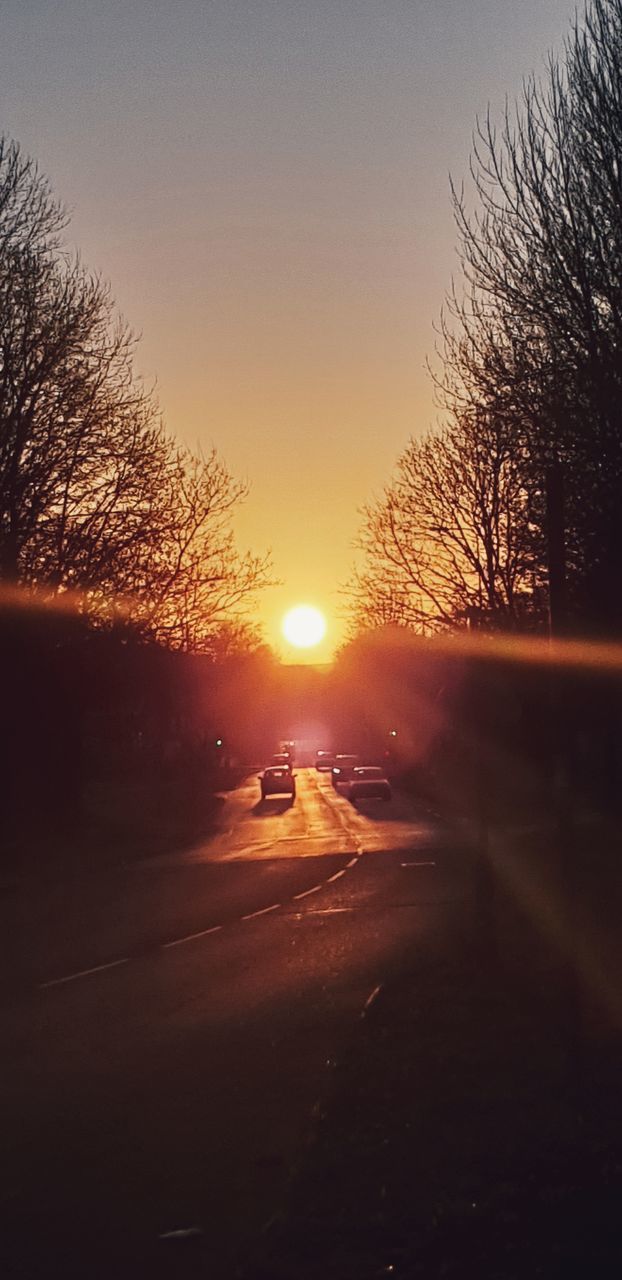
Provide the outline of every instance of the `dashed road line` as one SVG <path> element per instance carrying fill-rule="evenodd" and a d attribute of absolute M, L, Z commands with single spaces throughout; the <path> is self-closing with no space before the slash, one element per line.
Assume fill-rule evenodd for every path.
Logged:
<path fill-rule="evenodd" d="M 38 984 L 39 990 L 66 984 L 83 977 L 91 976 L 101 972 L 128 964 L 131 958 L 127 957 L 102 964 Z M 323 882 L 293 896 L 292 900 L 299 900 L 318 892 L 328 884 L 336 881 L 346 874 L 346 871 L 356 865 L 362 852 L 361 848 L 346 865 Z M 166 950 L 212 935 L 223 930 L 224 926 L 219 924 L 159 945 L 159 949 Z M 271 913 L 281 908 L 282 903 L 278 903 L 242 916 L 239 920 L 246 921 Z M 313 914 L 339 914 L 347 912 L 351 908 L 327 908 Z M 437 865 L 434 863 L 403 863 L 402 866 L 413 865 Z M 378 988 L 369 999 L 365 1009 L 377 993 Z"/>
<path fill-rule="evenodd" d="M 324 886 L 323 884 L 319 884 L 299 894 L 293 895 L 294 900 L 298 900 L 317 892 L 321 890 Z"/>
<path fill-rule="evenodd" d="M 203 1235 L 203 1228 L 196 1226 L 185 1228 L 177 1228 L 161 1233 L 158 1238 L 162 1240 L 171 1240 L 186 1239 Z"/>
<path fill-rule="evenodd" d="M 365 1016 L 368 1010 L 379 994 L 382 988 L 382 984 L 378 984 L 372 991 L 366 1000 L 361 1013 L 361 1017 Z"/>
<path fill-rule="evenodd" d="M 219 924 L 198 932 L 173 940 L 161 945 L 161 949 L 167 949 L 178 946 L 196 939 L 204 937 L 222 930 L 223 926 Z"/>
<path fill-rule="evenodd" d="M 243 916 L 240 918 L 244 921 L 250 920 L 274 911 L 281 907 L 281 903 L 277 903 Z"/>
<path fill-rule="evenodd" d="M 307 914 L 307 917 L 313 915 L 327 915 L 348 913 L 352 913 L 353 908 L 349 907 L 331 907 L 327 908 L 322 908 L 314 910 L 310 910 Z"/>
<path fill-rule="evenodd" d="M 58 978 L 46 981 L 38 984 L 39 988 L 43 989 L 68 983 L 83 977 L 89 976 L 129 963 L 129 958 L 124 958 L 99 965 Z"/>
<path fill-rule="evenodd" d="M 436 861 L 428 860 L 423 860 L 419 861 L 413 861 L 401 862 L 401 868 L 421 867 L 430 866 L 435 866 L 437 865 Z"/>

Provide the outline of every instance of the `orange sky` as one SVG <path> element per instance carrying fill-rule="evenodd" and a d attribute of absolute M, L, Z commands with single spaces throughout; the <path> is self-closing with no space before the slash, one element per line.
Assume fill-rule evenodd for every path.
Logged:
<path fill-rule="evenodd" d="M 232 469 L 251 483 L 251 496 L 236 522 L 240 546 L 273 549 L 275 575 L 284 583 L 265 594 L 258 613 L 270 642 L 295 660 L 326 661 L 342 634 L 340 586 L 351 570 L 359 507 L 381 488 L 409 435 L 423 430 L 435 417 L 424 360 L 434 349 L 433 327 L 455 264 L 447 172 L 465 174 L 474 116 L 490 99 L 497 108 L 563 33 L 574 4 L 566 0 L 298 0 L 28 0 L 4 0 L 0 15 L 0 127 L 34 154 L 73 214 L 70 232 L 86 263 L 108 278 L 124 315 L 142 335 L 139 363 L 147 378 L 155 379 L 168 426 L 190 443 L 214 444 Z M 284 609 L 301 601 L 317 605 L 328 615 L 329 635 L 318 650 L 288 652 L 278 630 Z"/>

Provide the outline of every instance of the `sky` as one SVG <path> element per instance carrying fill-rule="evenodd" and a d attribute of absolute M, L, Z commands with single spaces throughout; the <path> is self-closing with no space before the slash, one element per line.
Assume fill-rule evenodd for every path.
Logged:
<path fill-rule="evenodd" d="M 344 634 L 344 585 L 352 569 L 361 507 L 381 491 L 409 438 L 438 421 L 425 359 L 434 355 L 434 326 L 457 265 L 448 178 L 466 176 L 474 119 L 490 105 L 497 116 L 530 72 L 542 70 L 546 52 L 559 46 L 576 7 L 568 0 L 0 0 L 0 129 L 33 155 L 72 214 L 68 237 L 88 266 L 109 280 L 120 311 L 140 337 L 137 368 L 156 389 L 168 428 L 191 446 L 216 447 L 236 477 L 247 480 L 251 491 L 235 522 L 240 549 L 272 550 L 276 585 L 264 593 L 255 616 L 284 660 L 301 659 L 280 637 L 280 619 L 287 608 L 303 601 L 324 610 L 329 626 L 324 644 L 305 653 L 308 661 L 327 661 Z"/>

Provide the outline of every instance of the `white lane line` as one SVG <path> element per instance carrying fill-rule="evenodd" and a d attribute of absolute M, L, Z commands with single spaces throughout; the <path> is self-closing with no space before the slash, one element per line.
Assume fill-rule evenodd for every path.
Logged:
<path fill-rule="evenodd" d="M 167 949 L 178 946 L 193 940 L 212 934 L 221 930 L 223 926 L 221 925 L 217 925 L 206 929 L 169 942 L 165 944 L 161 944 L 161 949 Z"/>
<path fill-rule="evenodd" d="M 129 963 L 129 958 L 124 958 L 96 966 L 59 978 L 51 980 L 38 984 L 39 988 L 43 989 L 67 983 L 83 977 L 88 976 Z"/>
<path fill-rule="evenodd" d="M 309 889 L 303 892 L 293 896 L 295 900 L 301 899 L 322 889 L 324 885 L 320 884 Z"/>
<path fill-rule="evenodd" d="M 282 904 L 278 903 L 240 917 L 243 921 L 250 920 L 274 911 L 280 908 Z"/>
<path fill-rule="evenodd" d="M 437 865 L 435 861 L 410 861 L 406 862 L 403 862 L 400 864 L 402 868 L 416 867 L 433 866 Z"/>
<path fill-rule="evenodd" d="M 382 988 L 382 984 L 378 984 L 372 991 L 366 1000 L 361 1013 L 361 1017 L 363 1017 L 374 1001 L 377 997 Z"/>
<path fill-rule="evenodd" d="M 337 880 L 345 874 L 345 868 L 337 872 L 327 879 L 326 883 L 330 883 Z"/>
<path fill-rule="evenodd" d="M 358 859 L 358 855 L 354 857 L 346 864 L 346 868 L 350 868 L 357 864 Z"/>
<path fill-rule="evenodd" d="M 159 1234 L 159 1239 L 163 1240 L 176 1239 L 186 1239 L 203 1235 L 203 1228 L 196 1226 L 185 1228 L 177 1228 Z"/>
<path fill-rule="evenodd" d="M 335 907 L 333 908 L 329 908 L 319 909 L 315 911 L 311 911 L 306 915 L 326 915 L 348 913 L 352 912 L 353 908 L 347 907 Z"/>

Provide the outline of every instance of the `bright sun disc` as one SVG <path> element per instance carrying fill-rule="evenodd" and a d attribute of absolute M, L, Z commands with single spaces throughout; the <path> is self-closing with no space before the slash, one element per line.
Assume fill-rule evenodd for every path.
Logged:
<path fill-rule="evenodd" d="M 326 623 L 323 615 L 316 607 L 305 605 L 301 605 L 293 608 L 283 617 L 282 630 L 287 641 L 296 647 L 309 648 L 319 643 L 323 638 L 326 632 Z"/>

